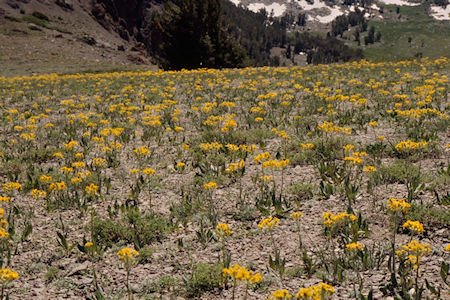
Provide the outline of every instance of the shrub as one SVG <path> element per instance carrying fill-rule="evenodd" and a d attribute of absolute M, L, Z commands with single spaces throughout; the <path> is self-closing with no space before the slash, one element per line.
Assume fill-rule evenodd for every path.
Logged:
<path fill-rule="evenodd" d="M 207 291 L 212 291 L 221 287 L 222 275 L 221 276 L 223 266 L 220 264 L 213 264 L 213 265 L 201 262 L 199 262 L 194 268 L 193 272 L 188 279 L 185 279 L 186 291 L 186 296 L 190 298 L 198 297 L 202 294 Z"/>

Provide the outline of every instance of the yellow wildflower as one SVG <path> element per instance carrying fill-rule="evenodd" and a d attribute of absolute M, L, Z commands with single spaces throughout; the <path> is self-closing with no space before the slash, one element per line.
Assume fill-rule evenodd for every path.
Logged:
<path fill-rule="evenodd" d="M 377 169 L 373 166 L 365 166 L 367 167 L 363 168 L 363 171 L 369 173 L 377 171 L 375 170 Z"/>
<path fill-rule="evenodd" d="M 267 228 L 271 228 L 275 226 L 278 226 L 279 220 L 278 218 L 271 217 L 269 218 L 263 218 L 258 225 L 259 229 Z"/>
<path fill-rule="evenodd" d="M 217 184 L 214 182 L 208 182 L 210 183 L 205 183 L 204 185 L 204 189 L 207 190 L 213 189 L 217 189 Z"/>
<path fill-rule="evenodd" d="M 216 232 L 221 235 L 231 235 L 232 233 L 229 229 L 229 224 L 223 223 L 219 223 L 216 228 Z"/>
<path fill-rule="evenodd" d="M 99 188 L 100 187 L 92 183 L 88 186 L 86 186 L 85 191 L 88 194 L 95 194 L 98 190 Z"/>
<path fill-rule="evenodd" d="M 144 175 L 148 175 L 155 174 L 155 170 L 151 168 L 145 168 L 147 169 L 143 169 L 142 172 Z"/>
<path fill-rule="evenodd" d="M 268 300 L 280 300 L 291 299 L 292 297 L 292 296 L 288 290 L 284 289 L 280 290 L 277 290 L 272 293 L 268 298 Z"/>
<path fill-rule="evenodd" d="M 3 284 L 10 282 L 19 278 L 20 277 L 17 272 L 13 271 L 9 269 L 5 268 L 6 269 L 0 269 L 0 277 Z"/>
<path fill-rule="evenodd" d="M 347 250 L 352 251 L 358 250 L 362 250 L 362 245 L 360 243 L 356 242 L 348 244 L 347 243 L 346 248 Z"/>
<path fill-rule="evenodd" d="M 412 231 L 420 234 L 424 232 L 424 230 L 423 225 L 418 221 L 414 221 L 408 220 L 403 224 L 403 228 L 407 228 Z"/>
<path fill-rule="evenodd" d="M 302 212 L 292 212 L 290 216 L 293 219 L 298 220 L 302 218 L 303 214 Z"/>
<path fill-rule="evenodd" d="M 388 208 L 392 211 L 401 211 L 404 213 L 406 213 L 410 207 L 411 205 L 404 200 L 404 198 L 399 199 L 393 198 L 389 198 L 387 202 Z"/>

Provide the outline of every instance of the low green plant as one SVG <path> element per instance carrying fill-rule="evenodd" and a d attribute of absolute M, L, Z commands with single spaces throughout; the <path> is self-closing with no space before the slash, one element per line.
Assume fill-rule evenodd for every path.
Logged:
<path fill-rule="evenodd" d="M 120 241 L 125 241 L 129 243 L 133 243 L 137 250 L 156 241 L 161 241 L 171 229 L 171 224 L 163 217 L 155 213 L 144 214 L 134 207 L 124 214 L 119 220 L 107 219 L 103 219 L 97 216 L 93 220 L 93 238 L 96 243 L 101 245 L 110 246 Z"/>
<path fill-rule="evenodd" d="M 199 262 L 193 266 L 191 274 L 183 277 L 185 288 L 185 293 L 188 298 L 194 298 L 198 297 L 202 294 L 207 291 L 211 291 L 218 290 L 222 288 L 222 271 L 223 267 L 222 264 L 210 264 L 202 262 Z"/>

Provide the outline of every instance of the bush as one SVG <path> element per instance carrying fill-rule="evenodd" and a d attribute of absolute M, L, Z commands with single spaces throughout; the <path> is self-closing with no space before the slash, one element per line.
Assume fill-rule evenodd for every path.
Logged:
<path fill-rule="evenodd" d="M 156 241 L 161 241 L 170 229 L 170 223 L 163 217 L 153 213 L 151 214 L 142 214 L 138 209 L 130 209 L 120 222 L 110 219 L 104 220 L 99 217 L 94 218 L 93 223 L 93 236 L 97 243 L 107 246 L 111 246 L 120 241 L 125 241 L 129 243 L 134 243 L 135 248 L 139 249 Z"/>
<path fill-rule="evenodd" d="M 31 15 L 41 20 L 48 21 L 49 21 L 49 18 L 44 14 L 40 12 L 34 11 Z"/>
<path fill-rule="evenodd" d="M 207 291 L 212 291 L 216 289 L 220 289 L 222 280 L 222 270 L 223 266 L 220 264 L 215 264 L 211 265 L 206 263 L 200 262 L 195 267 L 191 276 L 187 279 L 185 279 L 186 289 L 186 296 L 190 298 L 198 297 L 202 294 Z"/>

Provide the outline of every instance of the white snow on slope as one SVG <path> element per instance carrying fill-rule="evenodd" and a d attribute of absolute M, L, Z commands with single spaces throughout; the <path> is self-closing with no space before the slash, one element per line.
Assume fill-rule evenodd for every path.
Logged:
<path fill-rule="evenodd" d="M 250 10 L 254 12 L 257 12 L 263 8 L 270 14 L 273 10 L 273 13 L 274 17 L 278 17 L 282 15 L 286 10 L 286 6 L 285 4 L 273 3 L 269 5 L 265 5 L 261 3 L 251 3 L 246 7 Z"/>
<path fill-rule="evenodd" d="M 379 1 L 387 5 L 391 5 L 406 6 L 417 6 L 421 4 L 419 3 L 414 3 L 403 0 L 381 0 Z"/>
<path fill-rule="evenodd" d="M 432 17 L 438 20 L 450 20 L 450 5 L 447 5 L 445 9 L 443 7 L 439 6 L 430 6 L 431 12 L 432 13 L 430 13 Z"/>
<path fill-rule="evenodd" d="M 316 17 L 309 16 L 308 19 L 317 21 L 321 23 L 328 23 L 332 21 L 337 17 L 344 14 L 343 10 L 336 6 L 335 7 L 331 7 L 325 4 L 323 1 L 319 0 L 314 0 L 314 1 L 313 5 L 304 0 L 291 0 L 291 3 L 295 3 L 299 6 L 304 10 L 310 11 L 313 10 L 318 10 L 319 14 L 320 15 L 314 16 Z M 330 12 L 326 16 L 321 16 L 319 10 Z"/>
<path fill-rule="evenodd" d="M 241 0 L 230 0 L 231 2 L 237 6 L 239 5 Z"/>
<path fill-rule="evenodd" d="M 328 6 L 323 2 L 319 0 L 315 0 L 313 4 L 311 4 L 304 0 L 291 0 L 291 2 L 295 3 L 300 6 L 303 10 L 307 10 L 318 9 L 323 8 Z"/>

